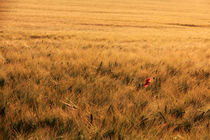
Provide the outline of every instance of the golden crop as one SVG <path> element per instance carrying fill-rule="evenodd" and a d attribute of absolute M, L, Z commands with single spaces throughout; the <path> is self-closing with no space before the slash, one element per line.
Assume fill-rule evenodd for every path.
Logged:
<path fill-rule="evenodd" d="M 0 139 L 103 139 L 117 139 L 121 140 L 134 139 L 210 139 L 210 19 L 210 2 L 206 0 L 90 0 L 0 0 L 0 134 Z M 144 87 L 145 80 L 150 77 L 156 77 L 148 87 Z"/>

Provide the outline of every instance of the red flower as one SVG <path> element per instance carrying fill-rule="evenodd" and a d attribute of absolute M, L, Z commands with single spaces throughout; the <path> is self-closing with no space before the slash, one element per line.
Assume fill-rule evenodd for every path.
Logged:
<path fill-rule="evenodd" d="M 147 87 L 151 82 L 151 78 L 149 78 L 145 80 L 144 88 L 145 87 Z"/>

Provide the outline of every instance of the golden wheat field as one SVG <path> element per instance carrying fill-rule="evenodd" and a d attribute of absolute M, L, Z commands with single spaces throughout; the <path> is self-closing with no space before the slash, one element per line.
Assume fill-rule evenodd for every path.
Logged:
<path fill-rule="evenodd" d="M 35 140 L 58 140 L 62 139 L 67 140 L 161 140 L 210 140 L 210 134 L 210 4 L 210 0 L 85 0 L 0 0 L 0 139 Z M 148 86 L 144 87 L 145 79 L 155 77 Z"/>

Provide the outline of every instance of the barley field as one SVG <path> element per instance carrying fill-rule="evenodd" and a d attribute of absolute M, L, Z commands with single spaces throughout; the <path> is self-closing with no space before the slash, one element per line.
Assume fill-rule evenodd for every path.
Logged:
<path fill-rule="evenodd" d="M 79 140 L 158 140 L 162 139 L 167 140 L 210 140 L 210 134 L 210 4 L 210 0 L 86 0 L 0 0 L 0 139 L 4 140 L 11 139 L 46 140 L 50 139 Z M 144 87 L 145 79 L 154 77 L 148 86 Z"/>

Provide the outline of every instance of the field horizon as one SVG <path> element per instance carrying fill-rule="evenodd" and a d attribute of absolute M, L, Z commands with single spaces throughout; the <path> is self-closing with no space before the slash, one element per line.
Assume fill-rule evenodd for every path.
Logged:
<path fill-rule="evenodd" d="M 171 140 L 199 139 L 206 140 L 210 139 L 210 15 L 210 2 L 206 0 L 188 0 L 184 1 L 178 0 L 95 0 L 52 0 L 0 0 L 0 139 L 4 140 L 9 139 L 62 139 L 71 140 L 100 139 L 137 140 L 141 139 L 156 140 L 162 139 Z M 144 88 L 145 80 L 154 77 L 148 86 Z"/>

